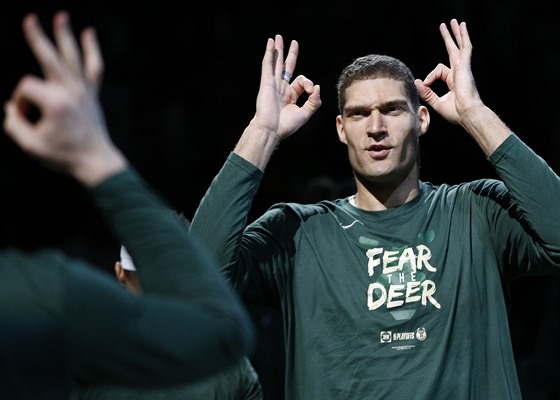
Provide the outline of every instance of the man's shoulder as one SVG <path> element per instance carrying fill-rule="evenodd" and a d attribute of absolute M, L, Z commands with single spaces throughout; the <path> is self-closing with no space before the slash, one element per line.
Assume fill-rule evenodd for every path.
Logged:
<path fill-rule="evenodd" d="M 482 178 L 474 180 L 456 183 L 441 183 L 437 184 L 432 182 L 422 182 L 421 186 L 423 193 L 438 192 L 442 193 L 463 192 L 471 192 L 477 194 L 492 192 L 502 192 L 506 190 L 506 188 L 503 182 L 497 179 L 491 178 Z"/>
<path fill-rule="evenodd" d="M 338 199 L 336 200 L 326 200 L 313 203 L 287 202 L 280 202 L 275 204 L 269 208 L 269 211 L 289 212 L 294 213 L 301 216 L 308 216 L 322 214 L 326 214 L 334 211 L 340 207 L 342 199 Z"/>

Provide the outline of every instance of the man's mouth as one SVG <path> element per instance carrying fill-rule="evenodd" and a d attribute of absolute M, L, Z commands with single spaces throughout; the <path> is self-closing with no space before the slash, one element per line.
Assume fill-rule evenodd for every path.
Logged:
<path fill-rule="evenodd" d="M 386 146 L 382 145 L 373 145 L 369 147 L 368 148 L 368 152 L 371 157 L 375 159 L 381 159 L 386 158 L 390 151 L 390 148 Z"/>

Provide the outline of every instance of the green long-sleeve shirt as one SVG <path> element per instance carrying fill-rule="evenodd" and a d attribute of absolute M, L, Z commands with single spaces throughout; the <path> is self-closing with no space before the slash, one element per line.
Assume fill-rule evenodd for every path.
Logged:
<path fill-rule="evenodd" d="M 192 221 L 191 228 L 220 259 L 224 272 L 248 303 L 277 307 L 281 312 L 284 326 L 286 361 L 286 400 L 330 399 L 501 399 L 521 399 L 509 330 L 504 286 L 509 280 L 531 274 L 560 272 L 560 180 L 553 170 L 513 134 L 489 158 L 501 180 L 486 179 L 455 185 L 435 185 L 421 181 L 419 196 L 397 208 L 374 212 L 358 209 L 346 198 L 309 205 L 290 203 L 276 204 L 247 227 L 248 213 L 263 174 L 251 164 L 232 153 L 206 193 Z"/>
<path fill-rule="evenodd" d="M 148 387 L 180 384 L 204 378 L 239 362 L 254 346 L 255 334 L 250 317 L 233 291 L 220 274 L 215 261 L 200 242 L 187 234 L 184 223 L 145 183 L 134 171 L 129 169 L 113 176 L 91 190 L 92 198 L 111 225 L 116 235 L 132 254 L 145 292 L 141 297 L 133 295 L 121 287 L 113 276 L 80 260 L 73 260 L 56 251 L 46 249 L 30 254 L 14 249 L 0 251 L 0 393 L 2 398 L 64 399 L 72 381 L 95 383 L 117 383 Z"/>

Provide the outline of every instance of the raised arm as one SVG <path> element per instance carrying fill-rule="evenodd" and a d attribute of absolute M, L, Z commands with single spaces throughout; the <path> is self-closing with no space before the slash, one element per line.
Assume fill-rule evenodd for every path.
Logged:
<path fill-rule="evenodd" d="M 273 152 L 280 142 L 294 133 L 309 120 L 321 105 L 320 87 L 301 74 L 290 84 L 290 79 L 295 70 L 299 48 L 298 41 L 292 41 L 285 62 L 284 58 L 284 44 L 282 36 L 276 34 L 275 39 L 269 38 L 267 41 L 266 50 L 262 61 L 261 78 L 256 104 L 256 112 L 233 151 L 256 166 L 263 171 L 268 163 Z M 302 106 L 298 105 L 298 100 L 306 92 L 308 96 Z"/>
<path fill-rule="evenodd" d="M 440 24 L 440 31 L 449 56 L 449 66 L 440 63 L 426 77 L 423 81 L 418 79 L 415 83 L 421 98 L 445 119 L 452 123 L 461 125 L 479 145 L 488 158 L 505 140 L 512 133 L 506 125 L 496 114 L 483 103 L 477 90 L 471 67 L 472 45 L 465 22 L 459 23 L 456 19 L 452 19 L 450 24 L 454 39 L 445 24 Z M 438 96 L 430 87 L 437 79 L 445 82 L 450 92 L 442 96 Z"/>
<path fill-rule="evenodd" d="M 439 26 L 449 57 L 449 68 L 441 63 L 422 81 L 416 80 L 416 86 L 422 98 L 437 112 L 449 122 L 461 125 L 479 145 L 501 179 L 519 210 L 519 214 L 528 224 L 532 237 L 530 242 L 540 245 L 543 254 L 558 264 L 560 244 L 560 237 L 557 222 L 560 218 L 558 203 L 560 196 L 560 179 L 547 163 L 516 136 L 497 115 L 482 102 L 476 87 L 471 68 L 472 45 L 465 22 L 460 23 L 454 18 L 450 23 L 453 37 L 444 23 Z M 429 87 L 437 80 L 443 80 L 449 89 L 448 93 L 440 97 Z M 538 261 L 536 268 L 524 262 L 523 268 L 538 269 L 542 266 L 548 266 L 548 261 Z M 520 247 L 517 243 L 511 248 L 518 252 Z M 509 211 L 511 215 L 515 214 L 512 207 Z"/>

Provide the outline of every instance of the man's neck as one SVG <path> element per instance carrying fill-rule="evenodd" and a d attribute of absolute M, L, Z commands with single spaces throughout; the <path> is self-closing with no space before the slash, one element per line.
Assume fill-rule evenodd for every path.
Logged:
<path fill-rule="evenodd" d="M 410 179 L 410 177 L 396 185 L 391 185 L 373 184 L 366 186 L 361 183 L 357 179 L 357 194 L 353 197 L 353 202 L 356 207 L 369 211 L 381 211 L 397 207 L 414 199 L 419 193 L 420 181 L 416 178 Z"/>

